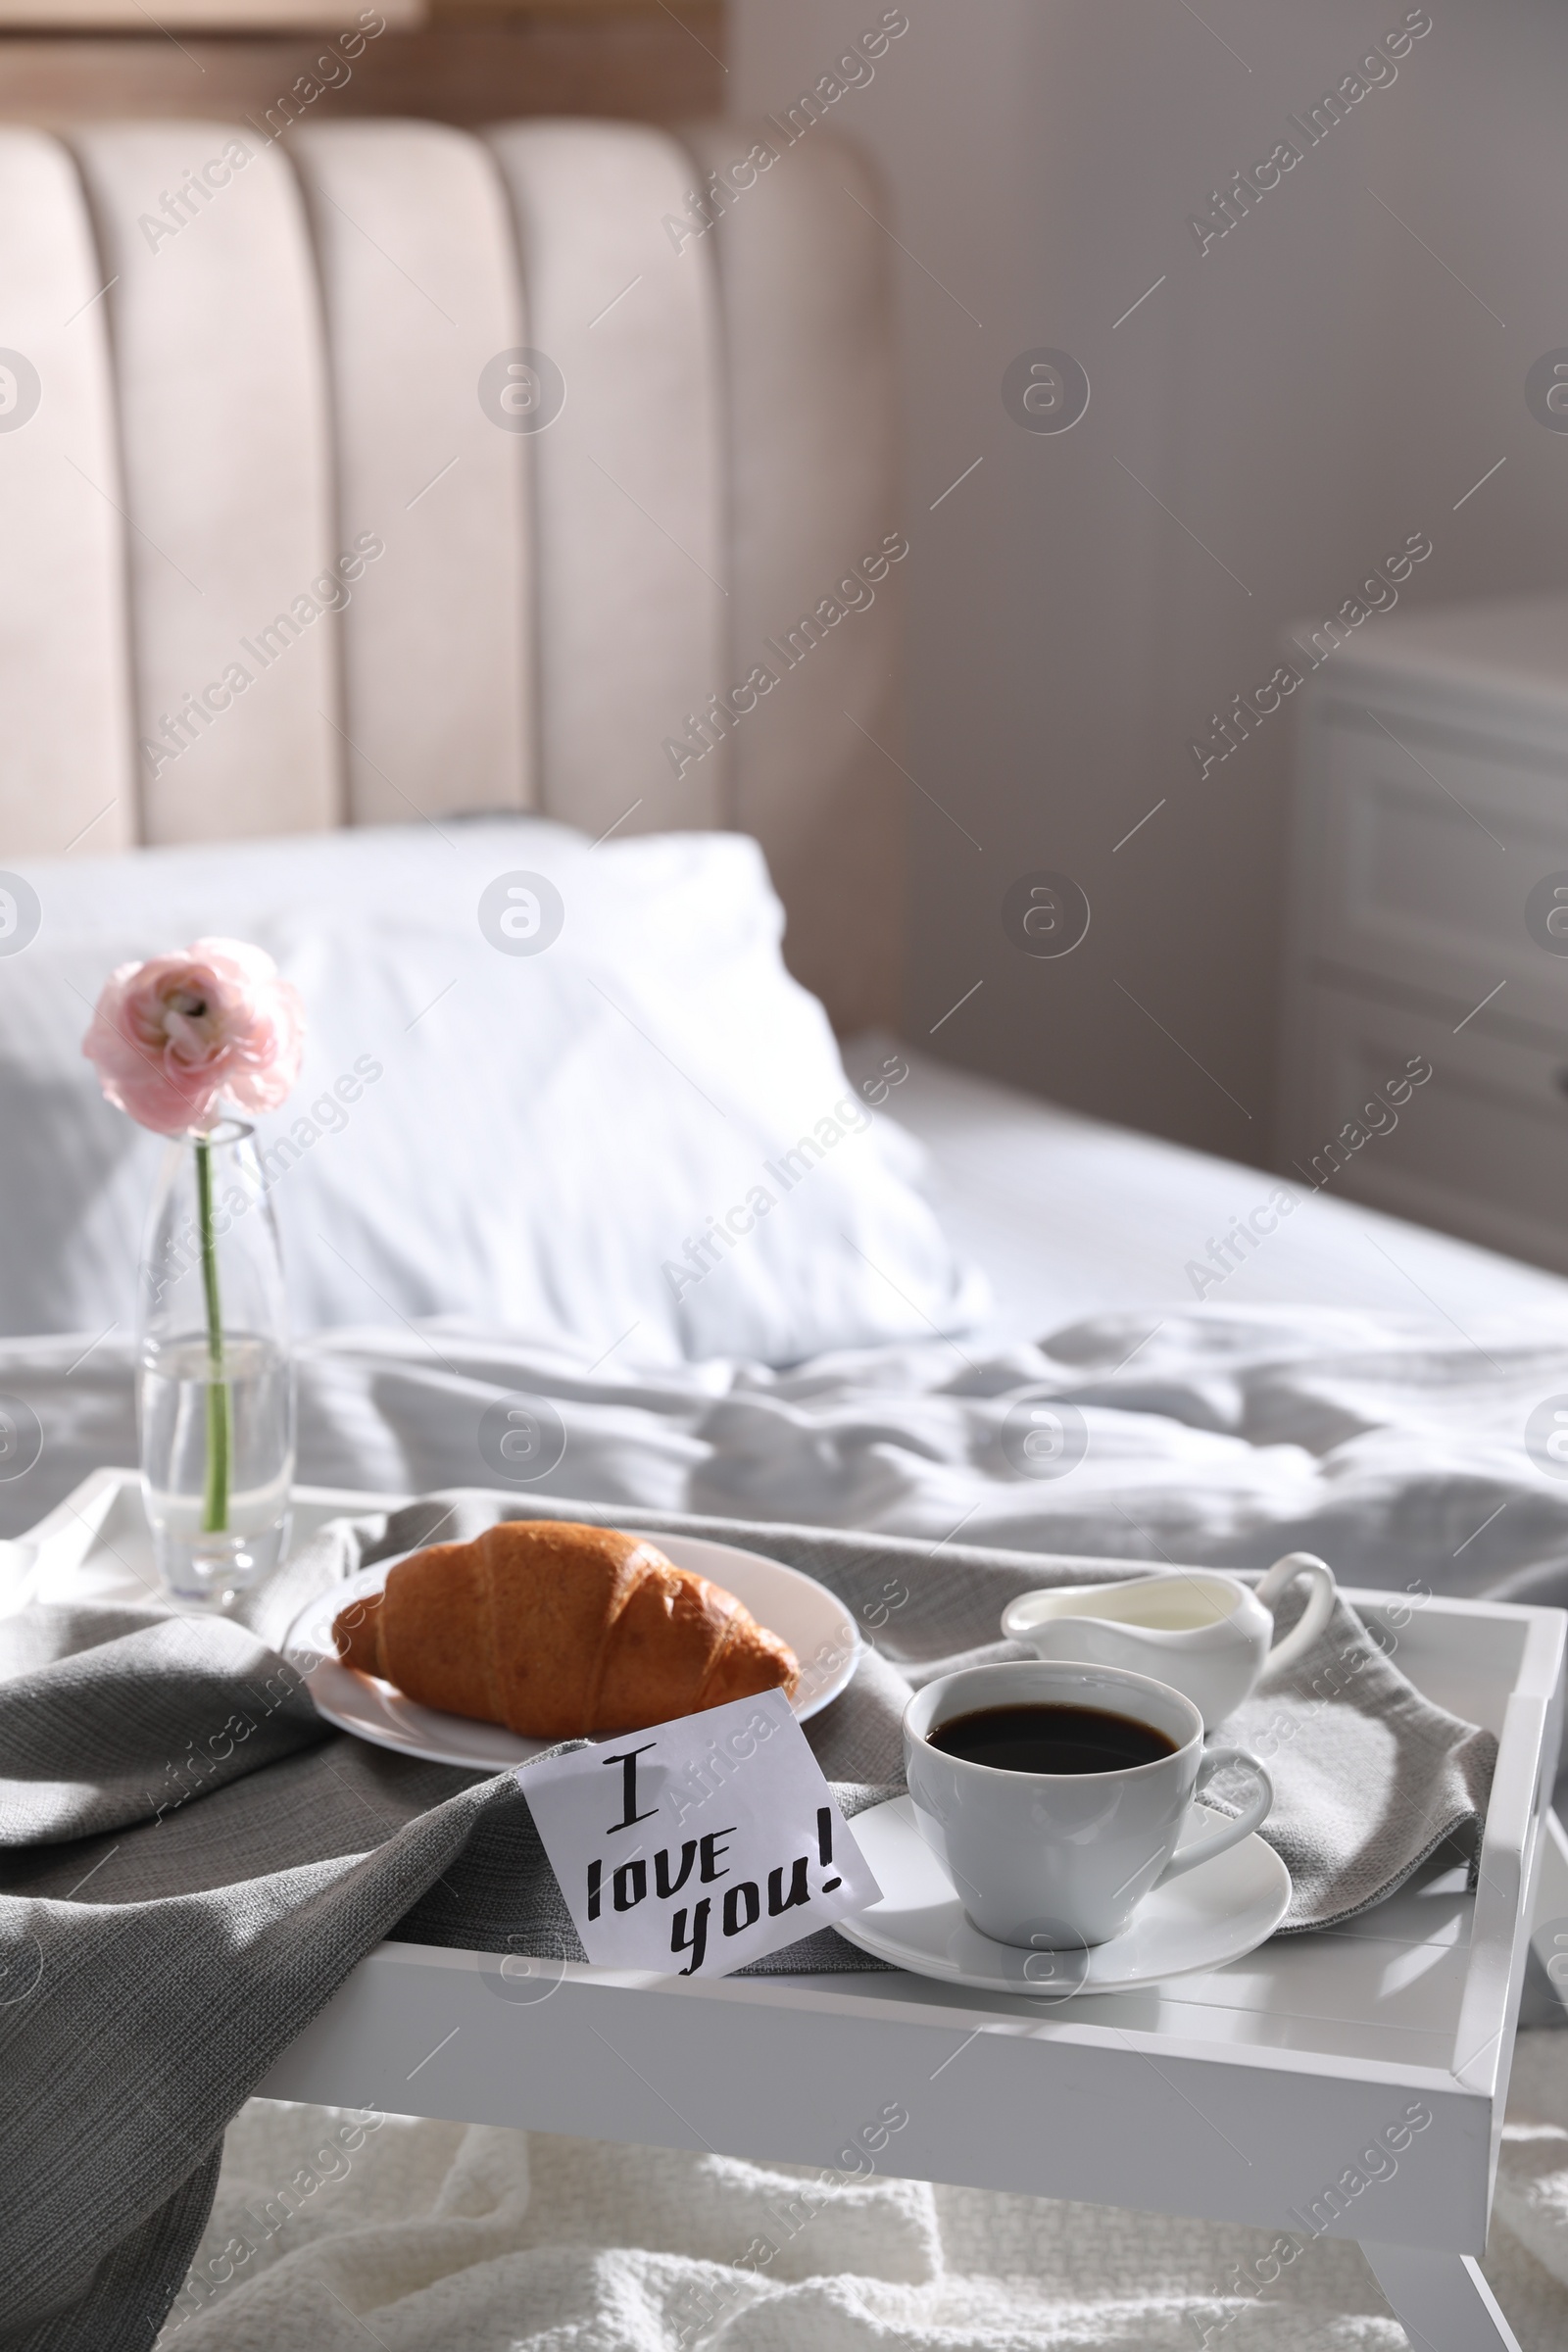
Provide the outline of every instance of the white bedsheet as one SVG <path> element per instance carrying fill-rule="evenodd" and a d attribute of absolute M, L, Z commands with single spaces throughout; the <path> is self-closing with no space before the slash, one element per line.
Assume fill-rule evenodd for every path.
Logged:
<path fill-rule="evenodd" d="M 1033 1339 L 1083 1316 L 1117 1308 L 1189 1308 L 1200 1302 L 1226 1307 L 1312 1302 L 1457 1321 L 1503 1310 L 1554 1307 L 1568 1318 L 1568 1280 L 1294 1181 L 1285 1188 L 1298 1204 L 1219 1281 L 1194 1283 L 1189 1262 L 1214 1273 L 1208 1244 L 1267 1201 L 1282 1181 L 1267 1173 L 1087 1118 L 908 1051 L 896 1049 L 910 1076 L 888 1094 L 885 1108 L 922 1141 L 932 1161 L 931 1191 L 953 1239 L 990 1274 L 998 1305 L 993 1332 Z M 867 1038 L 851 1043 L 845 1063 L 857 1079 L 878 1071 L 895 1049 L 889 1040 Z"/>
<path fill-rule="evenodd" d="M 787 1373 L 727 1360 L 641 1370 L 635 1323 L 604 1353 L 439 1321 L 325 1332 L 301 1344 L 301 1481 L 385 1492 L 497 1483 L 477 1444 L 483 1412 L 502 1396 L 538 1395 L 560 1409 L 567 1446 L 548 1490 L 564 1496 L 846 1526 L 1049 1548 L 1260 1564 L 1290 1542 L 1323 1549 L 1348 1576 L 1468 1591 L 1568 1549 L 1568 1481 L 1535 1468 L 1523 1448 L 1527 1416 L 1568 1386 L 1568 1281 L 1335 1200 L 1310 1197 L 1200 1306 L 1184 1270 L 1189 1256 L 1272 1184 L 1262 1174 L 1080 1118 L 908 1054 L 909 1073 L 886 1104 L 925 1142 L 943 1217 L 991 1274 L 1000 1312 L 981 1335 L 820 1358 Z M 135 1462 L 129 1337 L 114 1328 L 56 1340 L 0 1343 L 0 1414 L 9 1395 L 38 1416 L 43 1453 L 24 1476 L 0 1476 L 0 1535 L 21 1535 L 97 1464 Z M 1008 1412 L 1026 1391 L 1059 1397 L 1084 1414 L 1089 1449 L 1080 1465 L 1054 1481 L 1021 1477 L 1003 1449 Z M 851 1061 L 881 1068 L 888 1042 L 868 1040 Z"/>
<path fill-rule="evenodd" d="M 1346 1580 L 1473 1592 L 1533 1570 L 1537 1597 L 1558 1597 L 1555 1562 L 1568 1559 L 1568 1476 L 1536 1467 L 1523 1443 L 1528 1416 L 1568 1394 L 1568 1319 L 1559 1310 L 1477 1319 L 1463 1339 L 1445 1325 L 1330 1308 L 1210 1308 L 1097 1316 L 1055 1333 L 1045 1348 L 947 1342 L 826 1358 L 787 1374 L 723 1361 L 652 1373 L 444 1325 L 318 1335 L 300 1349 L 301 1481 L 389 1493 L 500 1484 L 478 1449 L 484 1412 L 505 1397 L 543 1398 L 561 1414 L 566 1451 L 540 1491 L 564 1497 L 773 1521 L 786 1520 L 1048 1550 L 1255 1566 L 1296 1545 L 1321 1551 Z M 81 1360 L 80 1341 L 9 1344 L 0 1353 L 0 1387 L 29 1397 L 48 1435 L 36 1468 L 0 1489 L 6 1533 L 18 1534 L 98 1462 L 135 1459 L 128 1350 L 111 1335 Z M 1041 1396 L 1081 1421 L 1088 1451 L 1064 1476 L 1024 1476 L 1007 1448 L 1020 1407 Z"/>
<path fill-rule="evenodd" d="M 1310 1200 L 1216 1292 L 1195 1304 L 1180 1253 L 1269 1181 L 1253 1172 L 1079 1119 L 917 1059 L 890 1105 L 926 1141 L 944 1212 L 989 1268 L 1004 1314 L 982 1335 L 823 1357 L 785 1373 L 731 1360 L 639 1369 L 635 1324 L 605 1353 L 437 1321 L 316 1334 L 299 1348 L 301 1482 L 393 1493 L 499 1483 L 478 1443 L 484 1412 L 506 1396 L 545 1398 L 562 1416 L 565 1451 L 544 1488 L 559 1496 L 1017 1546 L 1258 1566 L 1294 1544 L 1323 1551 L 1345 1578 L 1470 1592 L 1540 1566 L 1535 1596 L 1568 1599 L 1568 1462 L 1539 1468 L 1524 1446 L 1528 1418 L 1568 1396 L 1568 1282 L 1326 1198 Z M 0 1478 L 0 1535 L 21 1535 L 97 1464 L 135 1462 L 130 1343 L 114 1329 L 58 1340 L 0 1342 L 0 1414 L 11 1396 L 37 1415 L 43 1452 L 25 1475 Z M 1049 1397 L 1082 1417 L 1085 1457 L 1061 1477 L 1022 1476 L 1008 1431 L 1027 1397 Z"/>

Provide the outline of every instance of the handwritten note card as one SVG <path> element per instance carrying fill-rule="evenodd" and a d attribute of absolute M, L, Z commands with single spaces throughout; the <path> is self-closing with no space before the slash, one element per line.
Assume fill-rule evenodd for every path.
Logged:
<path fill-rule="evenodd" d="M 722 1976 L 873 1902 L 880 1894 L 787 1700 L 776 1690 L 519 1769 L 516 1776 L 591 1963 L 672 1974 Z"/>

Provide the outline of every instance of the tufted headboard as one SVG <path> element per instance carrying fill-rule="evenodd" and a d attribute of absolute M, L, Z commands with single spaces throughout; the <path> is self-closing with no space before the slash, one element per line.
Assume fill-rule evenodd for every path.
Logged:
<path fill-rule="evenodd" d="M 419 122 L 299 122 L 285 141 L 226 122 L 104 122 L 69 136 L 0 127 L 0 859 L 416 820 L 476 809 L 537 808 L 592 833 L 736 825 L 761 840 L 789 913 L 788 957 L 845 1028 L 895 1013 L 901 872 L 897 609 L 905 539 L 895 462 L 886 238 L 864 164 L 831 134 L 703 125 L 685 138 L 625 123 L 551 120 L 503 125 L 482 137 Z"/>

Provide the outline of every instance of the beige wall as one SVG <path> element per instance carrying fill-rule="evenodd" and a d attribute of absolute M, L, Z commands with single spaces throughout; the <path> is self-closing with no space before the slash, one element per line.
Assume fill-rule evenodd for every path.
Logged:
<path fill-rule="evenodd" d="M 1561 259 L 1568 203 L 1561 122 L 1568 81 L 1568 14 L 1550 0 L 1430 0 L 1434 29 L 1231 233 L 1201 254 L 1186 220 L 1221 179 L 1255 161 L 1405 13 L 1404 1 L 1316 0 L 1308 12 L 1243 0 L 1206 0 L 1200 13 L 1151 0 L 905 0 L 911 25 L 830 116 L 873 148 L 891 183 L 902 290 L 911 618 L 910 773 L 912 882 L 907 1030 L 920 1040 L 978 980 L 984 984 L 931 1040 L 948 1056 L 1121 1120 L 1247 1158 L 1265 1155 L 1271 1127 L 1290 705 L 1202 781 L 1187 747 L 1216 705 L 1268 679 L 1284 622 L 1332 610 L 1407 532 L 1430 532 L 1435 550 L 1406 591 L 1411 604 L 1568 583 L 1568 440 L 1533 423 L 1521 396 L 1529 362 L 1568 338 Z M 877 0 L 731 0 L 730 102 L 742 111 L 786 105 L 883 13 Z M 1008 883 L 1033 868 L 1066 869 L 1093 903 L 1090 935 L 1062 961 L 1026 958 L 1004 940 L 999 910 Z M 1003 411 L 999 384 L 1009 359 L 1035 346 L 1064 347 L 1087 368 L 1094 392 L 1083 420 L 1062 436 L 1023 431 Z M 1455 513 L 1455 501 L 1501 456 L 1503 470 Z M 1166 282 L 1118 326 L 1112 322 L 1162 273 Z"/>

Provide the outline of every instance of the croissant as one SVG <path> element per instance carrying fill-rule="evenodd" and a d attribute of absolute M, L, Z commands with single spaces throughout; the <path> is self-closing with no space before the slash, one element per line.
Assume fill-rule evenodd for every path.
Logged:
<path fill-rule="evenodd" d="M 785 1642 L 760 1626 L 737 1598 L 701 1575 L 676 1567 L 647 1539 L 571 1522 L 501 1522 L 471 1543 L 437 1544 L 394 1565 L 380 1595 L 350 1604 L 333 1620 L 333 1640 L 344 1664 L 392 1683 L 416 1702 L 548 1740 L 632 1731 L 777 1688 L 794 1692 L 799 1662 Z"/>

